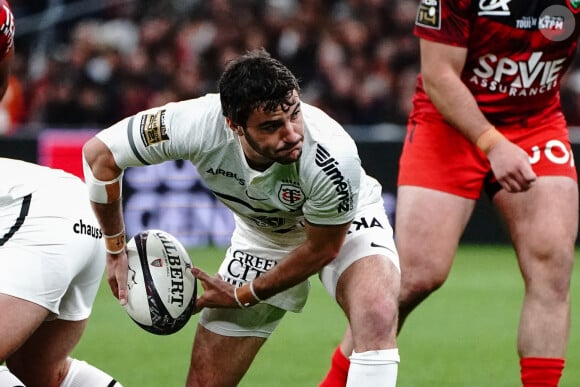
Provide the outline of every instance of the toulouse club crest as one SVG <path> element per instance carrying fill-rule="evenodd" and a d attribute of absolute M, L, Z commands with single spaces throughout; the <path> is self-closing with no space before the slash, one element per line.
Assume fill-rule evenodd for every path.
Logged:
<path fill-rule="evenodd" d="M 570 10 L 574 13 L 576 13 L 580 12 L 580 0 L 566 0 L 567 5 Z"/>
<path fill-rule="evenodd" d="M 300 187 L 296 184 L 286 182 L 281 184 L 278 193 L 278 199 L 285 205 L 289 207 L 295 208 L 299 206 L 303 203 L 304 199 L 304 195 Z"/>

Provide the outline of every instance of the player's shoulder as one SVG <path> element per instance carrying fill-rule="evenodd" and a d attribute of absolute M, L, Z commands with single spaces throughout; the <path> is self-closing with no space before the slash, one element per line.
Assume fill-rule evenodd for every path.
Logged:
<path fill-rule="evenodd" d="M 170 103 L 169 103 L 159 109 L 166 110 L 173 115 L 179 115 L 180 117 L 188 117 L 192 119 L 195 117 L 222 117 L 222 112 L 219 94 L 214 94 L 210 93 L 199 97 Z"/>
<path fill-rule="evenodd" d="M 15 22 L 14 17 L 9 4 L 6 0 L 2 0 L 2 5 L 0 8 L 0 56 L 3 56 L 10 50 L 14 43 L 15 26 Z"/>
<path fill-rule="evenodd" d="M 306 169 L 316 169 L 316 165 L 327 160 L 340 160 L 346 162 L 354 159 L 358 159 L 358 153 L 355 142 L 342 125 L 328 115 L 322 110 L 315 106 L 307 104 L 303 104 L 304 128 L 304 142 L 301 160 L 301 168 Z"/>
<path fill-rule="evenodd" d="M 336 132 L 344 132 L 343 126 L 327 113 L 318 107 L 309 103 L 301 102 L 301 109 L 303 116 L 304 124 L 306 129 L 313 133 L 326 134 L 336 134 Z"/>
<path fill-rule="evenodd" d="M 314 105 L 302 102 L 301 107 L 305 129 L 306 132 L 315 139 L 323 141 L 325 139 L 332 141 L 332 139 L 349 138 L 350 137 L 344 127 L 337 121 L 323 110 Z"/>

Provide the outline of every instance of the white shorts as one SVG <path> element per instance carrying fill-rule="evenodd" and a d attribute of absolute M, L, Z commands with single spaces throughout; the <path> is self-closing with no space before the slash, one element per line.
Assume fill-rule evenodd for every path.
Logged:
<path fill-rule="evenodd" d="M 340 275 L 352 264 L 362 258 L 373 255 L 379 255 L 387 257 L 395 266 L 400 271 L 399 258 L 393 237 L 393 231 L 385 212 L 382 207 L 371 206 L 361 211 L 359 211 L 352 223 L 343 245 L 338 256 L 331 262 L 323 268 L 319 274 L 320 280 L 329 294 L 334 298 L 337 284 Z"/>
<path fill-rule="evenodd" d="M 352 264 L 360 259 L 372 255 L 381 255 L 387 257 L 400 271 L 398 255 L 393 238 L 393 231 L 383 208 L 381 204 L 374 206 L 370 206 L 359 212 L 353 221 L 342 248 L 338 256 L 321 270 L 319 277 L 326 290 L 334 299 L 336 286 L 340 275 Z M 200 323 L 212 332 L 227 336 L 251 336 L 266 337 L 270 335 L 283 316 L 283 312 L 278 317 L 277 310 L 300 312 L 306 301 L 309 289 L 309 282 L 305 282 L 283 292 L 255 306 L 245 309 L 204 309 L 200 318 Z M 254 279 L 275 266 L 277 261 L 291 250 L 267 248 L 240 238 L 234 238 L 219 271 L 222 278 L 236 286 L 241 286 L 245 283 Z M 252 324 L 254 318 L 263 323 Z M 256 309 L 255 313 L 250 311 Z"/>
<path fill-rule="evenodd" d="M 248 308 L 242 309 L 206 308 L 202 311 L 198 322 L 207 329 L 219 335 L 233 337 L 243 337 L 250 336 L 268 338 L 279 324 L 286 312 L 286 311 L 271 305 L 263 303 L 260 303 Z"/>
<path fill-rule="evenodd" d="M 51 312 L 51 318 L 76 321 L 88 318 L 103 274 L 106 256 L 102 234 L 91 209 L 85 186 L 80 180 L 68 178 L 56 180 L 29 195 L 29 204 L 27 197 L 13 200 L 0 206 L 0 293 L 27 300 L 42 306 Z"/>

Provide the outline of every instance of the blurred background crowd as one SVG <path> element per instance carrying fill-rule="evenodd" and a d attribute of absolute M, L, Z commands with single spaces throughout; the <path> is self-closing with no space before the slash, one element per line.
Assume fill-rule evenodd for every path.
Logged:
<path fill-rule="evenodd" d="M 248 49 L 262 47 L 281 60 L 301 79 L 302 100 L 322 107 L 344 125 L 370 125 L 382 123 L 404 124 L 410 107 L 418 67 L 418 42 L 412 33 L 418 0 L 33 0 L 9 0 L 16 19 L 16 59 L 8 92 L 0 105 L 0 135 L 30 135 L 46 128 L 103 128 L 142 109 L 217 91 L 218 78 L 227 60 Z M 563 81 L 562 96 L 566 115 L 571 125 L 580 125 L 580 67 L 576 65 Z"/>

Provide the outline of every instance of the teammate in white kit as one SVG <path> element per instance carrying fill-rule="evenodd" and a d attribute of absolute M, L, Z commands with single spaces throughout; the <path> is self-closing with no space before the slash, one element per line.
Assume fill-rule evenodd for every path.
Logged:
<path fill-rule="evenodd" d="M 399 359 L 396 341 L 397 306 L 400 284 L 398 256 L 392 237 L 392 230 L 384 211 L 380 184 L 362 170 L 355 144 L 339 124 L 317 108 L 300 101 L 298 81 L 289 70 L 263 50 L 248 52 L 229 64 L 219 82 L 219 94 L 173 103 L 136 114 L 102 131 L 84 146 L 85 175 L 94 209 L 104 232 L 108 251 L 107 274 L 112 291 L 122 304 L 127 300 L 127 261 L 121 201 L 121 179 L 124 168 L 180 159 L 192 161 L 209 189 L 235 214 L 236 228 L 218 276 L 211 277 L 197 267 L 192 270 L 205 289 L 196 304 L 197 311 L 202 311 L 193 347 L 187 386 L 237 386 L 258 351 L 279 323 L 286 311 L 301 312 L 309 291 L 308 278 L 315 273 L 348 316 L 355 342 L 348 386 L 395 386 Z"/>
<path fill-rule="evenodd" d="M 102 277 L 105 264 L 105 250 L 101 231 L 89 204 L 86 186 L 79 178 L 65 172 L 17 160 L 0 158 L 0 169 L 2 176 L 0 183 L 0 365 L 5 361 L 7 366 L 0 367 L 0 387 L 24 386 L 33 387 L 72 387 L 79 386 L 106 387 L 121 386 L 112 377 L 85 362 L 70 358 L 70 353 L 79 341 L 85 328 Z"/>

